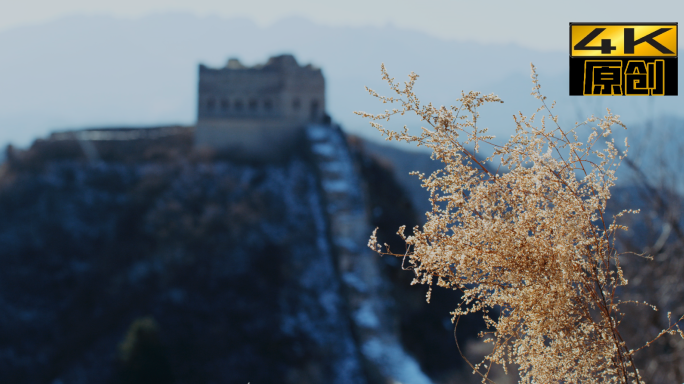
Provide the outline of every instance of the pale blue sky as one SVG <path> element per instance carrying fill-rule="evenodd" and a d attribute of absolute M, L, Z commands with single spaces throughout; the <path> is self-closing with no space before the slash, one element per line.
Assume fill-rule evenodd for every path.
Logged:
<path fill-rule="evenodd" d="M 391 24 L 398 28 L 418 30 L 443 39 L 473 41 L 483 43 L 516 43 L 529 48 L 558 51 L 567 50 L 568 22 L 607 21 L 644 21 L 677 22 L 673 17 L 684 14 L 684 1 L 649 1 L 637 0 L 607 1 L 585 0 L 566 1 L 510 0 L 467 1 L 441 0 L 354 0 L 334 1 L 308 0 L 248 0 L 242 1 L 226 0 L 58 0 L 1 0 L 0 5 L 0 31 L 19 26 L 38 24 L 68 15 L 100 14 L 129 18 L 136 18 L 159 12 L 188 12 L 200 15 L 215 15 L 227 18 L 244 17 L 264 26 L 290 16 L 302 16 L 316 23 L 334 26 L 382 26 Z"/>

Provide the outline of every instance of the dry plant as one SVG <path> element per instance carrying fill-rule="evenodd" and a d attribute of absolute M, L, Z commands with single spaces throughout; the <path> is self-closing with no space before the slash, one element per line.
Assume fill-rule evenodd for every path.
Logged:
<path fill-rule="evenodd" d="M 491 366 L 498 363 L 506 370 L 512 366 L 517 367 L 521 383 L 643 383 L 633 360 L 634 351 L 626 345 L 618 329 L 624 317 L 617 291 L 627 283 L 620 266 L 620 256 L 614 247 L 616 231 L 627 229 L 615 221 L 630 209 L 610 219 L 603 216 L 616 178 L 615 171 L 628 150 L 620 151 L 610 138 L 612 126 L 625 126 L 609 110 L 603 118 L 592 117 L 568 130 L 562 129 L 540 91 L 536 70 L 532 65 L 533 94 L 542 104 L 531 117 L 513 116 L 516 125 L 515 134 L 504 144 L 495 144 L 485 128 L 478 127 L 478 108 L 488 102 L 504 102 L 494 95 L 482 95 L 477 92 L 462 93 L 458 106 L 447 107 L 421 104 L 413 89 L 418 75 L 411 73 L 408 82 L 395 83 L 382 65 L 382 75 L 397 96 L 385 97 L 368 88 L 369 93 L 383 102 L 399 106 L 380 114 L 355 112 L 364 117 L 389 140 L 400 140 L 431 148 L 433 158 L 443 161 L 444 168 L 427 177 L 419 173 L 422 186 L 430 191 L 432 208 L 422 229 L 416 226 L 411 236 L 405 236 L 403 226 L 397 232 L 407 244 L 406 252 L 398 254 L 379 244 L 374 231 L 368 246 L 380 254 L 403 257 L 416 275 L 413 283 L 428 284 L 427 302 L 433 285 L 462 291 L 462 301 L 452 314 L 456 325 L 460 316 L 481 312 L 489 330 L 480 335 L 493 345 L 493 350 L 479 363 L 471 366 L 486 383 Z M 387 129 L 377 122 L 412 112 L 429 126 L 418 136 L 410 135 L 405 125 L 401 133 Z M 676 321 L 672 321 L 655 339 L 669 333 L 684 336 Z M 494 154 L 482 162 L 475 156 L 482 144 L 490 147 Z M 579 139 L 582 126 L 590 129 L 585 140 Z M 485 164 L 499 162 L 497 171 L 492 171 Z M 544 111 L 536 127 L 535 120 L 539 111 Z"/>

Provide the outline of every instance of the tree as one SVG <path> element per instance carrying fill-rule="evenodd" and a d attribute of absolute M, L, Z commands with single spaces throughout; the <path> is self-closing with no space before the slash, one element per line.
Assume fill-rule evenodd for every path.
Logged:
<path fill-rule="evenodd" d="M 418 76 L 412 72 L 403 86 L 394 82 L 382 65 L 382 75 L 397 96 L 385 97 L 368 88 L 369 93 L 384 103 L 399 105 L 378 115 L 357 111 L 389 140 L 400 140 L 431 148 L 433 158 L 444 162 L 444 168 L 427 177 L 419 173 L 422 186 L 431 192 L 432 209 L 423 228 L 413 227 L 413 235 L 407 237 L 403 226 L 397 232 L 407 244 L 406 252 L 394 253 L 385 245 L 379 245 L 374 231 L 368 245 L 380 254 L 403 257 L 415 274 L 414 283 L 428 284 L 427 302 L 433 285 L 463 291 L 462 301 L 452 314 L 456 325 L 460 316 L 480 311 L 490 330 L 481 334 L 494 350 L 473 367 L 487 382 L 491 365 L 517 366 L 521 383 L 629 383 L 642 381 L 633 361 L 634 350 L 627 346 L 619 331 L 624 314 L 617 292 L 627 284 L 615 245 L 616 232 L 627 228 L 617 222 L 624 214 L 637 212 L 625 210 L 610 218 L 605 217 L 606 205 L 616 180 L 615 171 L 627 152 L 627 140 L 622 151 L 610 138 L 613 126 L 626 127 L 609 109 L 603 118 L 592 117 L 568 130 L 562 129 L 540 90 L 536 70 L 532 65 L 533 94 L 542 104 L 531 117 L 514 116 L 515 134 L 504 144 L 496 144 L 493 137 L 477 125 L 479 107 L 488 102 L 504 102 L 494 95 L 482 95 L 476 92 L 462 93 L 459 106 L 446 107 L 422 104 L 412 90 Z M 378 121 L 412 112 L 429 126 L 418 136 L 410 135 L 406 127 L 400 133 L 384 128 Z M 481 145 L 489 146 L 494 153 L 483 162 L 476 157 Z M 678 322 L 672 322 L 657 337 L 678 332 L 684 338 Z M 494 172 L 486 164 L 499 162 Z M 542 114 L 536 127 L 535 120 L 541 110 Z"/>
<path fill-rule="evenodd" d="M 120 366 L 118 382 L 133 384 L 166 384 L 174 382 L 170 364 L 165 354 L 159 335 L 159 328 L 155 319 L 150 316 L 137 319 L 130 325 L 125 340 L 119 345 L 119 362 Z"/>

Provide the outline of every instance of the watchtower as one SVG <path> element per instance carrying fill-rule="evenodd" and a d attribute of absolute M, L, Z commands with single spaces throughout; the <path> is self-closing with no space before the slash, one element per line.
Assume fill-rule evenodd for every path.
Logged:
<path fill-rule="evenodd" d="M 231 157 L 250 160 L 265 160 L 278 158 L 300 139 L 304 128 L 310 124 L 322 124 L 325 119 L 325 83 L 321 70 L 310 65 L 300 66 L 292 55 L 282 55 L 269 58 L 268 63 L 249 67 L 243 65 L 236 59 L 230 59 L 224 68 L 213 69 L 200 64 L 199 71 L 198 109 L 195 142 L 197 147 L 207 147 L 230 154 Z"/>

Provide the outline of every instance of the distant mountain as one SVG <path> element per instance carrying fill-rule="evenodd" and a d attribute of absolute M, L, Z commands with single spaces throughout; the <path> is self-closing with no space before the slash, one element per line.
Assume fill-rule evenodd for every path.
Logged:
<path fill-rule="evenodd" d="M 452 104 L 463 89 L 498 93 L 507 103 L 482 109 L 483 123 L 492 127 L 495 133 L 505 135 L 513 130 L 511 115 L 521 109 L 531 113 L 537 104 L 530 95 L 529 63 L 534 62 L 539 69 L 543 89 L 551 99 L 558 99 L 564 116 L 573 120 L 579 112 L 588 113 L 607 100 L 592 98 L 568 98 L 567 93 L 567 52 L 540 52 L 512 45 L 486 45 L 470 42 L 448 41 L 410 30 L 410 26 L 358 27 L 335 27 L 318 25 L 301 18 L 286 19 L 262 28 L 248 20 L 193 16 L 188 14 L 160 14 L 131 20 L 100 16 L 72 16 L 40 25 L 15 28 L 0 33 L 0 145 L 10 142 L 23 146 L 57 128 L 74 128 L 86 126 L 156 125 L 174 123 L 189 124 L 195 121 L 197 70 L 198 63 L 221 67 L 229 57 L 238 57 L 247 64 L 263 63 L 270 55 L 288 52 L 294 54 L 300 62 L 312 63 L 322 68 L 327 80 L 328 111 L 349 131 L 377 141 L 377 135 L 363 120 L 351 113 L 355 110 L 382 111 L 385 107 L 371 98 L 363 88 L 368 85 L 385 94 L 388 88 L 380 80 L 380 64 L 384 62 L 397 81 L 403 80 L 412 70 L 420 75 L 416 89 L 425 100 L 441 104 Z M 616 112 L 631 118 L 647 112 L 648 103 L 643 99 L 631 101 L 636 107 L 616 108 Z M 676 112 L 676 98 L 651 101 L 654 112 Z"/>

